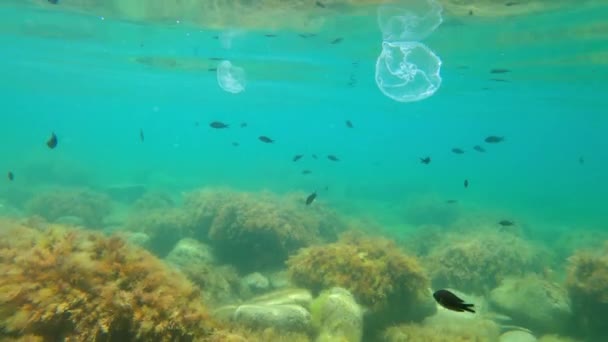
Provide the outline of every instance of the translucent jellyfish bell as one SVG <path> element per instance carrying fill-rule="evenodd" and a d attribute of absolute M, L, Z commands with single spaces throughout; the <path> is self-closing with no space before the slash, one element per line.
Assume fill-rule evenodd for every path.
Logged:
<path fill-rule="evenodd" d="M 442 22 L 442 8 L 438 2 L 434 0 L 408 0 L 407 4 L 399 5 L 384 5 L 379 7 L 377 11 L 379 27 L 383 34 L 383 41 L 419 41 L 424 39 L 430 35 Z"/>
<path fill-rule="evenodd" d="M 439 89 L 441 82 L 440 71 L 441 65 L 441 61 L 438 56 L 425 45 L 418 42 L 388 42 L 384 41 L 382 45 L 382 51 L 377 60 L 375 77 L 378 87 L 386 96 L 400 102 L 410 102 L 422 100 L 432 95 Z"/>
<path fill-rule="evenodd" d="M 225 91 L 236 94 L 241 92 L 245 90 L 246 84 L 246 75 L 244 69 L 233 65 L 230 61 L 224 60 L 218 65 L 217 70 L 217 78 L 219 86 Z"/>

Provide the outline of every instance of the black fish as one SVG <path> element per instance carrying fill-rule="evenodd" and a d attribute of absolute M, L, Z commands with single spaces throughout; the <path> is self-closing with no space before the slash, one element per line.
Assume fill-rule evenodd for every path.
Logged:
<path fill-rule="evenodd" d="M 198 121 L 195 121 L 194 125 L 196 126 L 194 127 L 199 127 L 200 125 Z"/>
<path fill-rule="evenodd" d="M 334 155 L 328 155 L 327 158 L 332 161 L 337 161 L 335 162 L 339 161 L 339 158 Z"/>
<path fill-rule="evenodd" d="M 212 128 L 217 129 L 221 129 L 228 128 L 229 126 L 229 125 L 218 121 L 214 121 L 209 124 L 209 126 Z"/>
<path fill-rule="evenodd" d="M 232 146 L 237 147 L 240 145 L 238 142 L 232 142 Z"/>
<path fill-rule="evenodd" d="M 578 160 L 579 164 L 583 165 L 585 162 L 584 158 L 581 156 Z"/>
<path fill-rule="evenodd" d="M 499 78 L 492 78 L 490 80 L 495 82 L 499 82 L 508 83 L 511 81 L 505 79 Z"/>
<path fill-rule="evenodd" d="M 504 4 L 506 5 L 504 6 L 511 7 L 509 6 L 514 6 L 519 4 L 519 2 L 508 2 Z"/>
<path fill-rule="evenodd" d="M 307 175 L 312 173 L 312 171 L 310 170 L 304 170 L 301 172 L 303 175 Z"/>
<path fill-rule="evenodd" d="M 296 155 L 295 155 L 292 160 L 295 162 L 302 158 L 304 156 L 300 154 Z"/>
<path fill-rule="evenodd" d="M 449 204 L 455 204 L 459 201 L 455 200 L 446 200 L 446 203 Z"/>
<path fill-rule="evenodd" d="M 464 187 L 467 188 L 468 188 L 469 184 L 469 182 L 466 178 L 464 181 Z"/>
<path fill-rule="evenodd" d="M 225 58 L 214 57 L 210 57 L 209 60 L 216 61 L 223 61 L 224 59 Z"/>
<path fill-rule="evenodd" d="M 313 203 L 317 196 L 316 192 L 313 192 L 313 193 L 309 195 L 306 199 L 305 203 L 307 204 L 305 205 L 309 205 Z"/>
<path fill-rule="evenodd" d="M 509 69 L 501 68 L 495 68 L 490 70 L 490 73 L 494 74 L 498 74 L 509 73 L 510 71 Z"/>
<path fill-rule="evenodd" d="M 353 128 L 353 125 L 351 121 L 350 120 L 346 120 L 345 123 L 348 128 Z"/>
<path fill-rule="evenodd" d="M 469 16 L 473 16 L 474 14 L 473 10 L 469 10 L 468 13 Z"/>
<path fill-rule="evenodd" d="M 313 159 L 318 159 L 317 155 L 315 154 L 312 155 Z"/>
<path fill-rule="evenodd" d="M 297 35 L 301 36 L 300 37 L 304 38 L 308 38 L 316 36 L 316 34 L 310 33 L 302 33 Z"/>
<path fill-rule="evenodd" d="M 266 136 L 259 136 L 258 139 L 263 142 L 266 143 L 275 143 L 273 142 L 275 141 L 270 138 Z"/>
<path fill-rule="evenodd" d="M 330 44 L 337 44 L 343 41 L 343 39 L 344 38 L 341 37 L 337 38 L 331 41 Z"/>
<path fill-rule="evenodd" d="M 482 153 L 486 152 L 486 151 L 483 147 L 479 145 L 475 145 L 473 148 L 474 150 Z"/>
<path fill-rule="evenodd" d="M 420 158 L 419 158 L 421 163 L 426 164 L 426 165 L 430 164 L 431 160 L 431 158 L 427 156 L 428 157 Z"/>
<path fill-rule="evenodd" d="M 217 70 L 217 68 L 213 67 L 206 69 L 210 72 L 216 72 Z"/>
<path fill-rule="evenodd" d="M 49 3 L 54 4 L 58 4 L 58 1 L 60 0 L 48 0 Z"/>
<path fill-rule="evenodd" d="M 245 122 L 242 122 L 240 125 L 241 128 L 244 128 L 248 126 L 249 125 Z"/>
<path fill-rule="evenodd" d="M 514 226 L 515 224 L 515 222 L 508 220 L 502 220 L 498 222 L 499 225 L 503 227 Z"/>
<path fill-rule="evenodd" d="M 54 132 L 52 132 L 51 137 L 47 140 L 46 145 L 51 149 L 57 148 L 56 147 L 58 143 L 58 139 Z"/>
<path fill-rule="evenodd" d="M 473 311 L 474 304 L 470 304 L 464 303 L 464 301 L 448 290 L 443 289 L 436 291 L 433 295 L 434 299 L 443 307 L 450 310 L 460 312 L 469 311 L 467 312 L 475 313 L 474 309 Z"/>
<path fill-rule="evenodd" d="M 322 8 L 326 8 L 326 6 L 322 3 L 320 1 L 316 1 L 315 4 L 316 6 Z"/>
<path fill-rule="evenodd" d="M 8 180 L 11 181 L 15 180 L 14 179 L 14 175 L 13 172 L 9 171 L 7 175 L 8 176 Z"/>
<path fill-rule="evenodd" d="M 144 134 L 143 129 L 140 128 L 139 137 L 140 137 L 140 141 L 143 142 L 144 142 Z"/>
<path fill-rule="evenodd" d="M 484 141 L 487 143 L 499 143 L 505 140 L 505 138 L 504 137 L 496 136 L 487 136 Z"/>
<path fill-rule="evenodd" d="M 464 152 L 465 151 L 459 148 L 452 148 L 452 150 L 451 151 L 456 154 L 463 154 Z"/>
<path fill-rule="evenodd" d="M 264 34 L 265 37 L 272 38 L 277 37 L 277 35 L 275 34 Z"/>

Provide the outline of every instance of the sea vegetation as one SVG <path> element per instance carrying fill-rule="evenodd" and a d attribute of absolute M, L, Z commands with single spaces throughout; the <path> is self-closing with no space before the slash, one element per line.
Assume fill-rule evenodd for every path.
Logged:
<path fill-rule="evenodd" d="M 579 251 L 569 258 L 567 272 L 566 286 L 572 303 L 572 307 L 576 323 L 576 331 L 583 334 L 586 340 L 603 340 L 608 334 L 608 329 L 605 318 L 608 317 L 608 242 L 604 248 L 596 251 Z"/>
<path fill-rule="evenodd" d="M 163 207 L 131 211 L 127 219 L 125 225 L 126 230 L 132 232 L 145 233 L 148 237 L 144 247 L 160 257 L 165 257 L 173 248 L 177 242 L 181 239 L 192 235 L 192 226 L 191 217 L 188 212 L 178 207 Z"/>
<path fill-rule="evenodd" d="M 205 342 L 288 342 L 309 342 L 313 340 L 308 335 L 301 333 L 290 333 L 282 332 L 272 328 L 268 328 L 261 330 L 251 329 L 238 326 L 234 326 L 223 329 L 219 329 L 213 332 L 213 333 Z"/>
<path fill-rule="evenodd" d="M 106 237 L 99 233 L 50 224 L 46 229 L 37 229 L 12 222 L 0 222 L 0 338 L 40 337 L 47 341 L 194 341 L 210 334 L 214 326 L 201 299 L 200 291 L 180 273 L 168 267 L 144 249 L 127 244 L 118 237 Z"/>
<path fill-rule="evenodd" d="M 446 287 L 452 287 L 469 293 L 484 294 L 498 286 L 502 280 L 509 276 L 521 276 L 527 273 L 544 271 L 544 253 L 536 246 L 516 235 L 510 233 L 493 230 L 481 230 L 462 233 L 444 233 L 441 240 L 425 258 L 425 265 L 431 272 L 433 286 L 437 288 Z"/>
<path fill-rule="evenodd" d="M 294 284 L 309 289 L 315 293 L 334 287 L 343 287 L 353 294 L 357 302 L 370 310 L 365 322 L 366 327 L 371 334 L 381 327 L 399 321 L 410 319 L 420 319 L 434 311 L 435 305 L 428 306 L 430 281 L 416 258 L 406 255 L 390 240 L 380 237 L 372 237 L 353 232 L 349 232 L 341 235 L 339 242 L 305 248 L 290 258 L 287 263 L 290 276 Z"/>
<path fill-rule="evenodd" d="M 221 260 L 235 265 L 240 271 L 249 272 L 281 267 L 289 255 L 301 248 L 315 243 L 335 239 L 338 231 L 342 230 L 343 224 L 335 213 L 320 205 L 305 206 L 303 202 L 306 195 L 277 195 L 267 192 L 255 193 L 213 188 L 201 190 L 188 194 L 184 201 L 184 209 L 188 212 L 194 232 L 194 237 L 202 241 L 208 241 L 212 244 Z"/>
<path fill-rule="evenodd" d="M 104 219 L 110 212 L 112 208 L 112 204 L 110 198 L 105 194 L 96 192 L 88 188 L 57 188 L 38 193 L 26 204 L 26 208 L 29 213 L 33 215 L 39 215 L 52 222 L 65 217 L 76 217 L 82 220 L 83 224 L 90 228 L 103 228 Z"/>

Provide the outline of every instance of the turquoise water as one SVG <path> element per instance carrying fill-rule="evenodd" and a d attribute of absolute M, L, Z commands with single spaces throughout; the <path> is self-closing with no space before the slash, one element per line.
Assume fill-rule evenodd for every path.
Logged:
<path fill-rule="evenodd" d="M 372 6 L 365 15 L 345 8 L 333 13 L 314 37 L 302 38 L 297 30 L 231 27 L 235 35 L 228 49 L 213 37 L 230 31 L 209 29 L 180 19 L 148 22 L 88 11 L 76 11 L 46 4 L 5 1 L 0 4 L 0 101 L 3 105 L 0 132 L 0 171 L 14 173 L 15 181 L 1 180 L 0 199 L 22 190 L 36 192 L 40 187 L 66 184 L 102 188 L 118 184 L 140 184 L 176 195 L 201 187 L 226 186 L 244 191 L 319 192 L 318 200 L 353 217 L 371 220 L 399 237 L 415 226 L 443 222 L 441 217 L 408 218 L 407 203 L 429 203 L 440 213 L 452 198 L 460 216 L 486 215 L 491 220 L 510 219 L 521 225 L 534 240 L 552 240 L 565 232 L 607 229 L 605 202 L 608 191 L 607 99 L 608 59 L 608 5 L 588 2 L 580 6 L 507 17 L 458 16 L 444 13 L 444 22 L 424 41 L 442 60 L 440 89 L 428 99 L 402 104 L 383 95 L 374 78 L 376 60 L 382 48 L 382 38 Z M 215 68 L 223 58 L 246 70 L 246 91 L 235 95 L 219 88 Z M 50 151 L 44 143 L 52 131 L 59 137 L 59 148 Z M 489 135 L 505 136 L 503 143 L 490 145 L 482 141 Z M 226 130 L 211 129 L 209 123 L 216 120 L 231 124 Z M 275 144 L 262 144 L 259 135 L 271 136 Z M 488 149 L 480 154 L 471 148 L 479 143 Z M 490 74 L 495 67 L 511 70 L 503 74 Z M 430 165 L 420 164 L 419 157 L 431 156 Z M 461 156 L 450 152 L 455 146 L 466 150 Z M 340 162 L 328 161 L 329 153 L 340 157 Z M 295 154 L 305 155 L 299 162 L 291 162 Z M 355 86 L 347 86 L 351 76 L 357 79 Z M 139 140 L 139 130 L 144 130 L 145 142 Z M 345 120 L 350 120 L 355 128 L 346 128 Z M 340 36 L 344 40 L 337 44 L 329 43 Z M 19 205 L 4 202 L 19 211 Z"/>

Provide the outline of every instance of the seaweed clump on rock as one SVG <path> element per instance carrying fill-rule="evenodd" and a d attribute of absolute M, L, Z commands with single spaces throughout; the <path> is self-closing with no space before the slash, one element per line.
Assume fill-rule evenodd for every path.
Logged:
<path fill-rule="evenodd" d="M 27 209 L 29 213 L 39 215 L 52 222 L 54 222 L 61 218 L 71 217 L 75 217 L 82 221 L 84 225 L 90 228 L 102 228 L 104 218 L 111 212 L 111 200 L 107 195 L 85 188 L 59 188 L 54 190 L 41 193 L 32 198 L 26 205 Z"/>
<path fill-rule="evenodd" d="M 569 258 L 566 286 L 572 303 L 572 307 L 576 325 L 576 331 L 585 335 L 586 340 L 603 340 L 608 334 L 608 329 L 605 318 L 608 316 L 608 243 L 600 252 L 579 251 Z"/>
<path fill-rule="evenodd" d="M 451 287 L 467 292 L 483 294 L 498 286 L 502 280 L 509 276 L 521 276 L 529 272 L 537 272 L 542 270 L 542 253 L 531 244 L 512 234 L 488 231 L 484 232 L 469 233 L 462 235 L 448 234 L 444 235 L 443 243 L 436 245 L 427 257 L 425 265 L 432 271 L 431 275 L 434 287 Z"/>
<path fill-rule="evenodd" d="M 0 337 L 40 336 L 46 340 L 95 341 L 192 341 L 203 338 L 212 332 L 213 325 L 201 301 L 199 290 L 181 274 L 170 269 L 152 255 L 141 248 L 129 245 L 117 237 L 105 237 L 98 233 L 67 229 L 58 225 L 50 225 L 46 230 L 39 230 L 3 221 L 0 225 L 0 269 L 2 273 L 0 280 Z"/>
<path fill-rule="evenodd" d="M 193 224 L 196 228 L 196 238 L 209 241 L 216 249 L 219 258 L 234 265 L 242 271 L 247 272 L 280 267 L 290 254 L 301 248 L 317 242 L 334 239 L 341 228 L 342 224 L 337 215 L 321 206 L 306 207 L 303 202 L 305 196 L 277 195 L 266 192 L 252 193 L 221 189 L 205 189 L 188 194 L 185 200 L 185 209 L 190 213 Z"/>
<path fill-rule="evenodd" d="M 368 332 L 391 323 L 411 319 L 421 319 L 435 311 L 434 303 L 430 301 L 429 280 L 417 259 L 403 254 L 391 240 L 378 237 L 368 237 L 352 232 L 341 235 L 339 242 L 305 248 L 288 260 L 289 272 L 294 284 L 307 288 L 316 293 L 332 287 L 342 287 L 349 290 L 358 302 L 371 310 L 370 315 L 366 316 L 366 326 L 370 328 Z"/>

